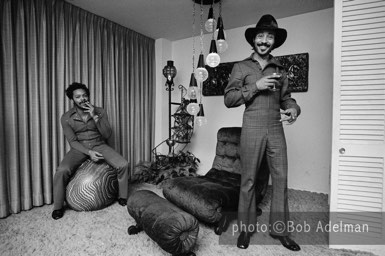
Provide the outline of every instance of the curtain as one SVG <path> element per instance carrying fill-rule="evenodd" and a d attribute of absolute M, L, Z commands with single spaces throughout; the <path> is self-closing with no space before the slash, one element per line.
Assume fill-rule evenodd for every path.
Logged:
<path fill-rule="evenodd" d="M 106 109 L 113 131 L 113 139 L 109 143 L 130 162 L 132 171 L 134 165 L 142 160 L 146 161 L 150 160 L 154 137 L 155 65 L 155 41 L 124 27 L 76 7 L 62 0 L 0 0 L 0 80 L 1 84 L 0 109 L 0 218 L 45 204 L 51 204 L 53 200 L 52 183 L 56 168 L 69 148 L 60 125 L 60 117 L 73 106 L 65 94 L 65 89 L 73 82 L 82 82 L 90 88 L 90 102 Z"/>

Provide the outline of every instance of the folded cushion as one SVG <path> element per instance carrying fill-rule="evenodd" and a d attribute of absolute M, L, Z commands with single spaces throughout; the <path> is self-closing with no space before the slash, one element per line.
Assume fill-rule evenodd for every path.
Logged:
<path fill-rule="evenodd" d="M 210 173 L 206 176 L 200 177 L 180 177 L 172 179 L 163 186 L 163 193 L 165 198 L 184 210 L 190 213 L 200 220 L 207 223 L 216 223 L 221 219 L 223 210 L 230 211 L 235 211 L 238 206 L 240 176 L 237 174 L 215 170 Z"/>
<path fill-rule="evenodd" d="M 130 196 L 127 202 L 127 208 L 129 213 L 135 220 L 138 226 L 142 228 L 150 238 L 156 242 L 162 249 L 172 254 L 181 254 L 191 252 L 195 245 L 199 230 L 199 224 L 195 217 L 177 207 L 168 201 L 149 190 L 139 190 Z"/>

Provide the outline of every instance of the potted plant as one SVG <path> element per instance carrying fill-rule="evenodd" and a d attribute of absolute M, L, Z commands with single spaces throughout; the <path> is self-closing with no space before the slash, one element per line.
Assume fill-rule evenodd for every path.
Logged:
<path fill-rule="evenodd" d="M 162 182 L 168 179 L 177 177 L 190 176 L 197 176 L 196 172 L 200 161 L 195 155 L 188 151 L 179 151 L 177 154 L 173 153 L 168 155 L 158 154 L 155 156 L 155 160 L 151 162 L 148 161 L 142 162 L 135 166 L 133 178 L 133 183 L 144 183 L 144 182 L 157 185 Z"/>

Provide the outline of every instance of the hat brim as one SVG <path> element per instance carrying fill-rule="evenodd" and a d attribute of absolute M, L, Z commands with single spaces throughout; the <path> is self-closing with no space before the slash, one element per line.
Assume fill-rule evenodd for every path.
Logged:
<path fill-rule="evenodd" d="M 254 40 L 256 35 L 258 31 L 265 30 L 271 30 L 275 32 L 275 41 L 274 48 L 277 48 L 281 46 L 286 40 L 287 36 L 287 32 L 285 29 L 279 28 L 270 28 L 256 27 L 252 27 L 254 28 L 250 28 L 246 29 L 245 33 L 245 37 L 248 43 L 253 47 L 254 47 Z"/>

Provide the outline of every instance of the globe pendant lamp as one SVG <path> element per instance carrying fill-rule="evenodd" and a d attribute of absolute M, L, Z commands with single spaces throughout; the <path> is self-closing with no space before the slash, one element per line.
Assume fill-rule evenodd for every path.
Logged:
<path fill-rule="evenodd" d="M 213 32 L 213 28 L 216 27 L 216 21 L 214 17 L 213 11 L 213 7 L 211 4 L 211 7 L 210 7 L 207 21 L 205 23 L 205 28 L 207 32 Z"/>
<path fill-rule="evenodd" d="M 228 45 L 226 41 L 225 40 L 226 36 L 224 31 L 224 27 L 222 17 L 222 5 L 220 1 L 219 4 L 219 14 L 217 26 L 216 35 L 213 36 L 216 38 L 217 38 L 217 47 L 218 53 L 222 53 L 226 51 L 228 47 Z"/>
<path fill-rule="evenodd" d="M 197 85 L 197 82 L 194 76 L 194 73 L 192 73 L 190 79 L 190 83 L 187 91 L 187 95 L 190 100 L 193 99 L 197 99 L 197 97 L 200 93 L 200 91 Z"/>
<path fill-rule="evenodd" d="M 194 75 L 197 81 L 198 82 L 200 83 L 206 81 L 208 77 L 208 72 L 206 68 L 205 69 L 204 59 L 204 55 L 202 53 L 199 55 L 198 64 L 198 65 L 194 72 Z"/>
<path fill-rule="evenodd" d="M 218 38 L 219 27 L 220 28 L 222 28 L 224 33 L 224 38 L 228 37 L 226 35 L 226 31 L 224 30 L 222 17 L 220 15 L 218 18 L 217 26 L 214 32 L 214 38 Z"/>
<path fill-rule="evenodd" d="M 228 45 L 225 39 L 224 32 L 223 28 L 219 28 L 217 40 L 217 47 L 218 53 L 222 53 L 226 51 L 228 47 Z"/>
<path fill-rule="evenodd" d="M 199 111 L 200 107 L 199 109 L 199 106 L 197 102 L 197 99 L 191 99 L 189 104 L 188 104 L 186 109 L 189 114 L 192 115 L 196 115 Z"/>
<path fill-rule="evenodd" d="M 213 68 L 218 66 L 220 62 L 220 57 L 217 52 L 217 50 L 216 43 L 214 39 L 211 40 L 210 51 L 208 55 L 207 54 L 206 61 L 207 65 Z"/>
<path fill-rule="evenodd" d="M 207 119 L 204 114 L 203 105 L 204 104 L 199 104 L 199 111 L 197 115 L 195 120 L 195 124 L 198 126 L 203 126 L 207 124 Z"/>

